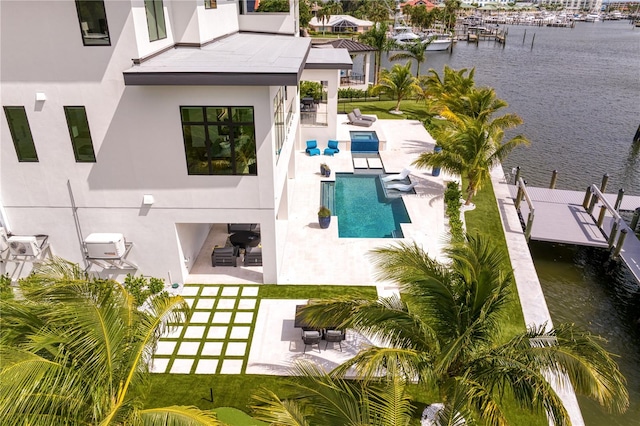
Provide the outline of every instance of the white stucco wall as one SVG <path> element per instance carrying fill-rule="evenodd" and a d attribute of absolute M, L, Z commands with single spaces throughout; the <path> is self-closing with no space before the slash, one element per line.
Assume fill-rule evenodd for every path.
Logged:
<path fill-rule="evenodd" d="M 195 251 L 202 242 L 205 227 L 212 223 L 260 223 L 262 236 L 264 283 L 277 283 L 278 257 L 283 251 L 283 239 L 276 234 L 276 210 L 288 192 L 287 173 L 291 166 L 297 124 L 276 166 L 273 133 L 273 99 L 276 87 L 124 86 L 122 72 L 132 66 L 131 59 L 156 52 L 173 41 L 171 2 L 164 2 L 168 36 L 166 40 L 149 43 L 143 0 L 105 2 L 112 46 L 83 46 L 74 0 L 33 2 L 4 1 L 0 3 L 1 11 L 2 83 L 1 88 L 2 104 L 25 107 L 39 159 L 37 163 L 19 163 L 5 118 L 0 120 L 0 190 L 6 216 L 14 234 L 47 234 L 54 254 L 79 263 L 83 262 L 81 243 L 71 206 L 70 187 L 75 200 L 82 236 L 92 233 L 123 233 L 133 246 L 128 259 L 139 266 L 138 272 L 167 279 L 169 271 L 174 281 L 183 283 L 186 271 L 184 256 L 195 261 Z M 187 172 L 179 106 L 254 106 L 258 176 L 189 176 Z M 63 106 L 85 106 L 97 163 L 76 163 L 64 113 Z M 220 3 L 217 12 L 225 22 L 213 30 L 200 24 L 200 37 L 209 37 L 233 28 L 231 12 L 235 3 Z M 150 207 L 142 206 L 142 196 L 152 194 L 156 202 Z M 288 88 L 289 102 L 297 102 L 296 86 Z M 35 102 L 35 92 L 45 92 L 47 101 Z M 199 19 L 207 20 L 209 10 L 201 9 Z"/>

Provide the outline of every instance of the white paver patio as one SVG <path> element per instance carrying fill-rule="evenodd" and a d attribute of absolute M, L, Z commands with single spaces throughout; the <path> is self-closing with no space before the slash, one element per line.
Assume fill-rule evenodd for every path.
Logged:
<path fill-rule="evenodd" d="M 292 300 L 262 299 L 257 317 L 246 369 L 246 374 L 286 375 L 295 361 L 301 359 L 308 360 L 328 371 L 354 356 L 363 347 L 373 343 L 369 340 L 351 330 L 347 331 L 346 340 L 342 342 L 342 351 L 338 350 L 338 345 L 333 346 L 330 344 L 325 350 L 325 341 L 321 341 L 319 352 L 317 347 L 307 347 L 306 353 L 303 353 L 304 345 L 301 339 L 301 329 L 294 327 L 295 311 L 296 304 L 306 304 L 308 300 Z"/>

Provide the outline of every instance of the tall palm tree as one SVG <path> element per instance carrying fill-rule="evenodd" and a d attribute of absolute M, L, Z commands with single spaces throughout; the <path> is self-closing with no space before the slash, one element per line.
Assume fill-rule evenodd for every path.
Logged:
<path fill-rule="evenodd" d="M 512 150 L 518 146 L 529 143 L 524 135 L 516 135 L 507 141 L 503 142 L 505 128 L 513 127 L 521 123 L 521 119 L 516 116 L 502 117 L 486 124 L 478 119 L 462 115 L 449 114 L 444 117 L 448 119 L 443 125 L 432 127 L 431 132 L 437 142 L 443 149 L 438 152 L 424 152 L 412 163 L 418 167 L 439 167 L 444 171 L 463 176 L 467 179 L 467 183 L 465 205 L 470 205 L 473 197 L 486 181 L 490 180 L 490 171 L 507 157 Z"/>
<path fill-rule="evenodd" d="M 432 40 L 425 42 L 421 40 L 417 40 L 413 42 L 406 45 L 405 50 L 394 54 L 389 58 L 392 61 L 408 59 L 411 60 L 415 60 L 417 66 L 416 73 L 416 78 L 418 78 L 420 74 L 420 65 L 425 62 L 427 58 L 426 51 L 428 46 Z"/>
<path fill-rule="evenodd" d="M 122 285 L 114 281 L 91 279 L 76 265 L 60 259 L 54 259 L 21 282 L 21 298 L 0 301 L 2 316 L 0 320 L 0 416 L 3 425 L 143 425 L 169 424 L 178 425 L 220 425 L 213 413 L 192 407 L 177 406 L 145 409 L 143 405 L 148 389 L 149 362 L 158 339 L 170 323 L 181 322 L 188 314 L 188 307 L 180 296 L 172 297 L 164 293 L 147 300 L 144 310 L 137 308 L 133 298 Z"/>
<path fill-rule="evenodd" d="M 359 36 L 359 41 L 368 45 L 375 49 L 374 56 L 375 61 L 374 68 L 374 84 L 378 83 L 380 73 L 382 53 L 386 53 L 393 49 L 396 45 L 393 39 L 387 37 L 387 31 L 384 25 L 378 23 L 373 25 L 370 29 Z"/>
<path fill-rule="evenodd" d="M 418 81 L 411 73 L 411 63 L 407 62 L 404 67 L 398 64 L 394 65 L 390 71 L 385 69 L 381 71 L 379 82 L 373 89 L 375 93 L 383 93 L 388 95 L 396 100 L 395 113 L 401 113 L 399 109 L 402 100 L 412 95 L 415 91 L 419 89 Z"/>
<path fill-rule="evenodd" d="M 545 377 L 550 374 L 569 378 L 577 393 L 593 398 L 612 412 L 624 412 L 628 406 L 628 395 L 618 366 L 599 343 L 601 339 L 570 325 L 561 325 L 551 330 L 533 328 L 512 337 L 504 335 L 501 326 L 514 282 L 513 273 L 506 268 L 506 254 L 490 245 L 490 240 L 480 237 L 467 237 L 466 243 L 450 247 L 446 253 L 451 261 L 445 264 L 431 259 L 416 243 L 385 247 L 374 250 L 371 255 L 378 271 L 377 279 L 396 282 L 400 286 L 401 296 L 381 298 L 375 301 L 340 298 L 310 301 L 301 314 L 311 326 L 329 323 L 352 329 L 387 343 L 384 347 L 374 346 L 362 349 L 356 356 L 333 371 L 340 376 L 354 367 L 359 377 L 371 378 L 386 374 L 388 366 L 395 366 L 409 378 L 416 379 L 425 387 L 435 387 L 446 407 L 441 424 L 453 424 L 457 412 L 468 420 L 490 425 L 507 425 L 500 399 L 509 392 L 520 407 L 542 414 L 546 413 L 555 425 L 569 424 L 568 413 Z"/>
<path fill-rule="evenodd" d="M 352 425 L 383 426 L 405 426 L 410 424 L 413 408 L 406 390 L 406 381 L 400 374 L 390 374 L 386 377 L 368 381 L 348 380 L 328 374 L 319 367 L 307 362 L 300 362 L 294 368 L 290 380 L 293 396 L 284 400 L 273 392 L 266 389 L 259 390 L 253 397 L 255 402 L 252 407 L 255 418 L 277 425 L 301 426 Z"/>
<path fill-rule="evenodd" d="M 435 101 L 437 109 L 442 109 L 450 99 L 456 99 L 469 93 L 475 86 L 474 76 L 475 72 L 475 68 L 469 70 L 465 69 L 455 70 L 445 65 L 442 77 L 434 70 L 430 69 L 426 77 L 422 77 L 420 84 L 424 94 L 423 98 L 425 101 L 431 99 Z"/>

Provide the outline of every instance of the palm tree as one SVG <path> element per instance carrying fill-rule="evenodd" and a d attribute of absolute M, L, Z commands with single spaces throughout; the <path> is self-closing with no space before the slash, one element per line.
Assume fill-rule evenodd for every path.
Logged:
<path fill-rule="evenodd" d="M 144 310 L 137 308 L 133 297 L 116 281 L 91 279 L 76 265 L 60 259 L 55 259 L 42 266 L 20 283 L 21 298 L 0 301 L 2 313 L 0 347 L 0 417 L 3 425 L 71 425 L 78 424 L 123 425 L 162 424 L 185 425 L 220 425 L 213 413 L 192 407 L 178 406 L 145 409 L 143 405 L 148 388 L 149 363 L 158 338 L 171 323 L 182 322 L 188 314 L 188 307 L 182 298 L 161 293 L 145 302 Z"/>
<path fill-rule="evenodd" d="M 402 66 L 398 64 L 394 65 L 390 71 L 385 69 L 381 71 L 379 82 L 373 89 L 375 93 L 383 93 L 388 95 L 396 100 L 395 113 L 400 114 L 399 106 L 402 100 L 412 95 L 419 87 L 417 83 L 418 81 L 411 73 L 411 63 L 407 62 L 406 66 Z"/>
<path fill-rule="evenodd" d="M 411 60 L 415 60 L 417 65 L 416 74 L 416 78 L 420 77 L 419 76 L 421 64 L 426 61 L 426 51 L 428 46 L 432 40 L 425 42 L 421 40 L 417 40 L 407 45 L 406 46 L 406 50 L 397 53 L 388 58 L 392 61 L 408 59 Z"/>
<path fill-rule="evenodd" d="M 384 25 L 378 23 L 370 27 L 372 28 L 359 36 L 359 41 L 368 45 L 375 49 L 374 84 L 378 83 L 381 66 L 381 58 L 383 52 L 388 52 L 396 46 L 394 40 L 387 37 L 387 31 Z"/>
<path fill-rule="evenodd" d="M 321 368 L 307 362 L 301 362 L 294 366 L 290 381 L 293 397 L 283 400 L 273 392 L 262 388 L 253 397 L 255 403 L 252 407 L 256 418 L 274 425 L 304 425 L 308 426 L 343 425 L 392 426 L 405 426 L 410 424 L 413 408 L 406 390 L 406 381 L 400 374 L 390 374 L 386 377 L 368 381 L 348 380 L 325 373 Z"/>
<path fill-rule="evenodd" d="M 415 379 L 426 388 L 434 387 L 447 408 L 442 414 L 441 424 L 453 424 L 456 415 L 491 425 L 507 425 L 507 420 L 501 406 L 502 394 L 509 393 L 520 407 L 542 414 L 546 413 L 555 425 L 569 424 L 568 415 L 560 399 L 545 377 L 549 374 L 569 378 L 577 393 L 596 399 L 601 405 L 614 412 L 624 412 L 628 406 L 628 395 L 618 366 L 599 343 L 601 339 L 570 325 L 561 325 L 553 329 L 533 328 L 511 337 L 505 335 L 502 326 L 514 281 L 512 272 L 506 268 L 506 256 L 503 251 L 492 247 L 485 237 L 467 237 L 467 241 L 446 250 L 450 263 L 439 263 L 432 259 L 416 244 L 403 243 L 374 250 L 372 256 L 380 280 L 397 282 L 403 295 L 370 300 L 356 300 L 344 298 L 311 301 L 301 313 L 311 326 L 329 323 L 352 329 L 386 343 L 385 347 L 374 346 L 363 349 L 352 359 L 337 368 L 333 373 L 339 376 L 354 367 L 358 376 L 366 379 L 385 375 L 389 366 L 394 366 L 408 378 Z"/>
<path fill-rule="evenodd" d="M 445 65 L 442 77 L 434 70 L 430 69 L 426 77 L 422 77 L 420 83 L 425 101 L 432 99 L 436 102 L 437 108 L 441 109 L 450 99 L 456 99 L 469 93 L 475 86 L 474 76 L 475 72 L 475 68 L 470 70 L 462 69 L 457 71 Z"/>
<path fill-rule="evenodd" d="M 478 119 L 462 115 L 449 114 L 444 117 L 448 119 L 443 125 L 432 127 L 431 132 L 442 150 L 438 152 L 424 152 L 412 163 L 418 167 L 438 167 L 447 172 L 464 176 L 467 180 L 465 205 L 470 205 L 473 197 L 486 181 L 490 180 L 490 170 L 504 160 L 513 149 L 520 145 L 530 143 L 523 135 L 517 135 L 503 143 L 505 125 L 513 127 L 521 123 L 521 118 L 513 116 L 497 119 L 489 123 L 485 123 Z"/>

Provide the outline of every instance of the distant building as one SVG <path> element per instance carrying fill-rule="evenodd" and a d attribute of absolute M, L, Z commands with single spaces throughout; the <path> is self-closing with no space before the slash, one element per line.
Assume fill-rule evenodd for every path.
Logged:
<path fill-rule="evenodd" d="M 437 6 L 436 5 L 436 4 L 428 0 L 409 0 L 401 4 L 401 8 L 403 8 L 406 6 L 426 6 L 426 10 L 430 10 Z"/>
<path fill-rule="evenodd" d="M 335 33 L 363 33 L 369 30 L 374 24 L 373 22 L 359 19 L 349 15 L 332 15 L 324 20 L 324 21 L 315 17 L 312 18 L 309 25 L 312 29 L 318 32 Z"/>
<path fill-rule="evenodd" d="M 562 5 L 563 9 L 578 11 L 582 10 L 591 11 L 600 11 L 602 7 L 603 0 L 540 0 L 539 3 L 542 6 L 549 4 L 557 4 Z"/>

